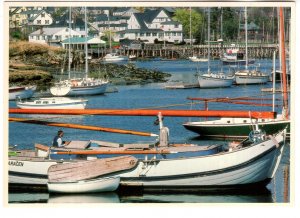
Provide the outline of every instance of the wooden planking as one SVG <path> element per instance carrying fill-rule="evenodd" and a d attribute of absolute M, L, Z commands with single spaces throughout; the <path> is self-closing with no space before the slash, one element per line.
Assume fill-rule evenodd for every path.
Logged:
<path fill-rule="evenodd" d="M 99 159 L 88 161 L 84 161 L 76 163 L 58 164 L 49 167 L 48 172 L 48 178 L 49 182 L 72 182 L 89 179 L 94 178 L 119 171 L 128 170 L 136 166 L 138 160 L 132 156 L 120 156 L 122 157 L 107 158 L 103 159 Z"/>
<path fill-rule="evenodd" d="M 84 149 L 88 147 L 91 143 L 90 141 L 70 141 L 69 144 L 65 145 L 64 147 L 68 149 Z"/>
<path fill-rule="evenodd" d="M 98 146 L 109 147 L 117 148 L 121 147 L 119 143 L 115 143 L 103 141 L 96 140 L 92 140 L 91 143 L 94 143 L 100 145 Z"/>

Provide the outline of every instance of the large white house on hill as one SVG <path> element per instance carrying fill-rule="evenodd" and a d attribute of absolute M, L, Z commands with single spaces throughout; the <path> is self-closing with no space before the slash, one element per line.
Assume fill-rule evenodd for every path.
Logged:
<path fill-rule="evenodd" d="M 178 43 L 183 41 L 183 36 L 182 25 L 178 22 L 173 21 L 168 14 L 164 9 L 159 9 L 155 10 L 148 10 L 143 13 L 133 13 L 129 19 L 127 23 L 127 29 L 117 32 L 115 39 L 117 41 L 123 39 L 138 40 L 146 40 L 150 43 L 154 43 L 156 41 L 166 41 L 174 43 Z"/>

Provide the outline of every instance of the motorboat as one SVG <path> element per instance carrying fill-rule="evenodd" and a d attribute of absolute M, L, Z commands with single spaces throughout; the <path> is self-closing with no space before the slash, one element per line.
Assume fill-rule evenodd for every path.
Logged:
<path fill-rule="evenodd" d="M 24 109 L 83 109 L 86 107 L 88 100 L 82 99 L 74 99 L 62 97 L 54 97 L 52 98 L 40 98 L 34 99 L 30 101 L 22 101 L 20 98 L 16 103 L 17 107 Z"/>

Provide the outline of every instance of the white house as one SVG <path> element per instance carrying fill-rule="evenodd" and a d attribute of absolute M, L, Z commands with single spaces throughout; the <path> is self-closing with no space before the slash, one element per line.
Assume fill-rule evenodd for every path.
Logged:
<path fill-rule="evenodd" d="M 154 43 L 156 41 L 166 41 L 174 43 L 178 43 L 183 40 L 183 36 L 182 25 L 178 22 L 172 21 L 167 12 L 163 9 L 158 9 L 156 10 L 148 10 L 143 13 L 133 13 L 129 19 L 127 23 L 127 29 L 117 32 L 115 40 L 125 39 L 126 38 L 131 40 L 135 40 L 139 39 L 142 40 L 146 40 L 150 43 Z"/>
<path fill-rule="evenodd" d="M 43 28 L 36 31 L 35 31 L 29 35 L 29 42 L 34 42 L 44 44 L 60 45 L 60 42 L 71 37 L 83 37 L 85 36 L 85 32 L 83 31 L 76 31 L 68 28 L 62 27 L 57 27 L 59 28 L 52 27 L 54 28 Z"/>
<path fill-rule="evenodd" d="M 53 19 L 51 15 L 44 10 L 26 10 L 28 11 L 23 11 L 22 14 L 27 16 L 27 21 L 26 21 L 29 26 L 48 26 L 52 24 L 53 23 Z"/>

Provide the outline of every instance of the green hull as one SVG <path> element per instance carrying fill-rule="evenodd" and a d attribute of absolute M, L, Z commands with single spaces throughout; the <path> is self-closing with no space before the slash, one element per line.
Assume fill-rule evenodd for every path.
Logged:
<path fill-rule="evenodd" d="M 205 123 L 200 124 L 186 123 L 187 124 L 183 124 L 185 128 L 196 133 L 200 134 L 201 137 L 207 138 L 211 138 L 234 139 L 242 139 L 247 138 L 251 130 L 253 130 L 253 125 L 247 124 L 221 124 L 203 124 Z M 267 135 L 274 134 L 287 127 L 288 127 L 287 131 L 289 132 L 290 125 L 290 121 L 282 121 L 280 122 L 271 122 L 269 123 L 259 124 L 259 128 L 265 131 Z"/>

